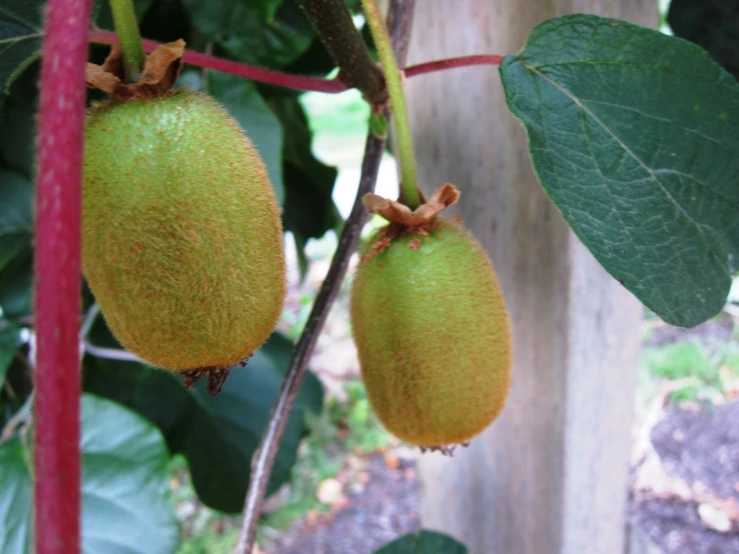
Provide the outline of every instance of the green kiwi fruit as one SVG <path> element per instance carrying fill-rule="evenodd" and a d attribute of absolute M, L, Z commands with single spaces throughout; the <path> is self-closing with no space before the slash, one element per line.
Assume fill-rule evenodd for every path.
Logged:
<path fill-rule="evenodd" d="M 253 353 L 271 334 L 279 317 L 286 292 L 286 269 L 279 207 L 262 160 L 240 127 L 216 101 L 204 94 L 179 89 L 157 98 L 102 102 L 91 109 L 86 120 L 83 191 L 83 273 L 112 332 L 121 344 L 153 366 L 184 372 L 233 366 Z"/>
<path fill-rule="evenodd" d="M 366 242 L 352 287 L 351 300 L 351 321 L 363 378 L 371 405 L 386 428 L 401 439 L 423 447 L 441 447 L 463 442 L 478 434 L 494 420 L 502 409 L 509 389 L 511 360 L 511 339 L 507 311 L 494 270 L 484 250 L 469 234 L 455 223 L 437 217 L 422 235 L 407 230 L 388 240 L 388 226 L 382 229 Z"/>

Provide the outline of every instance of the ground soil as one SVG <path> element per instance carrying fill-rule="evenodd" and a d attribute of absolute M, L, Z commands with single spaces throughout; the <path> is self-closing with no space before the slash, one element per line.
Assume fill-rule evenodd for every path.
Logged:
<path fill-rule="evenodd" d="M 407 459 L 389 458 L 397 462 L 388 465 L 385 455 L 376 454 L 367 458 L 360 474 L 364 476 L 361 483 L 356 482 L 345 485 L 343 492 L 344 501 L 339 503 L 340 507 L 328 515 L 308 518 L 297 524 L 270 547 L 266 554 L 369 554 L 403 534 L 419 530 L 417 483 L 414 461 Z"/>

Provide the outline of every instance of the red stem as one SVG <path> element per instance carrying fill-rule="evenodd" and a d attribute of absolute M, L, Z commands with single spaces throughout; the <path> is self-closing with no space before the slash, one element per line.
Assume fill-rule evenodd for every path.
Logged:
<path fill-rule="evenodd" d="M 224 59 L 198 52 L 186 50 L 184 57 L 184 62 L 193 65 L 239 76 L 256 81 L 292 89 L 314 91 L 328 93 L 339 93 L 348 89 L 339 79 L 325 79 L 294 75 L 278 71 L 270 70 Z M 405 68 L 404 73 L 406 77 L 411 77 L 441 70 L 478 65 L 498 65 L 504 57 L 497 55 L 471 55 L 423 63 Z M 115 32 L 99 30 L 92 32 L 90 38 L 92 42 L 107 44 L 113 44 L 118 41 Z M 151 52 L 160 44 L 155 41 L 143 39 L 145 52 Z"/>
<path fill-rule="evenodd" d="M 183 57 L 184 62 L 193 65 L 239 76 L 256 81 L 283 87 L 301 90 L 310 90 L 329 93 L 337 93 L 348 89 L 339 80 L 332 80 L 294 75 L 272 70 L 265 69 L 189 50 L 186 51 Z M 116 33 L 109 31 L 98 30 L 91 33 L 90 38 L 92 42 L 107 44 L 114 44 L 118 42 Z M 147 53 L 152 51 L 161 43 L 143 38 L 144 49 Z"/>
<path fill-rule="evenodd" d="M 499 65 L 504 56 L 496 55 L 470 55 L 428 62 L 404 68 L 404 73 L 407 78 L 432 72 L 461 67 L 465 67 L 479 65 Z"/>
<path fill-rule="evenodd" d="M 92 0 L 49 0 L 43 49 L 37 154 L 38 172 L 36 201 L 35 306 L 36 351 L 34 415 L 35 554 L 76 554 L 80 552 L 80 367 L 78 334 L 80 322 L 80 244 L 81 188 L 85 99 L 85 68 L 88 52 L 88 27 Z"/>

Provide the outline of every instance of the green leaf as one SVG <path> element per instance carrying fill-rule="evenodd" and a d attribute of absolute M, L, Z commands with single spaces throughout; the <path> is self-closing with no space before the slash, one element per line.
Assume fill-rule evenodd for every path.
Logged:
<path fill-rule="evenodd" d="M 202 2 L 198 0 L 182 0 L 190 13 L 193 24 L 204 37 L 217 43 L 231 55 L 245 62 L 270 67 L 282 67 L 294 61 L 310 47 L 314 34 L 311 24 L 293 1 L 289 0 L 278 6 L 275 12 L 277 2 L 262 1 L 256 2 L 245 0 L 212 0 L 208 2 Z"/>
<path fill-rule="evenodd" d="M 15 172 L 0 168 L 0 245 L 4 242 L 6 238 L 19 235 L 30 238 L 33 232 L 33 204 L 34 190 L 32 185 L 26 178 Z M 0 255 L 0 270 L 3 266 L 1 253 Z"/>
<path fill-rule="evenodd" d="M 7 320 L 0 318 L 0 390 L 4 383 L 6 373 L 14 358 L 16 350 L 21 343 L 20 336 L 20 328 Z"/>
<path fill-rule="evenodd" d="M 39 0 L 3 0 L 0 10 L 0 99 L 12 83 L 40 54 L 43 33 L 42 20 L 42 12 L 43 2 Z"/>
<path fill-rule="evenodd" d="M 233 368 L 221 393 L 213 397 L 204 391 L 204 381 L 188 391 L 184 388 L 182 378 L 171 373 L 146 367 L 140 364 L 85 357 L 83 389 L 108 397 L 136 410 L 158 426 L 164 434 L 173 453 L 182 453 L 188 460 L 195 490 L 203 503 L 220 511 L 236 513 L 242 509 L 250 473 L 250 461 L 257 447 L 282 381 L 284 360 L 292 355 L 292 344 L 281 339 L 271 339 L 268 349 L 257 351 L 244 368 L 239 366 Z M 308 374 L 302 387 L 282 440 L 267 492 L 272 494 L 288 479 L 295 460 L 299 443 L 306 430 L 303 419 L 306 410 L 320 409 L 322 402 L 322 390 L 315 376 Z M 107 329 L 100 321 L 90 335 L 95 344 L 109 347 L 114 345 Z"/>
<path fill-rule="evenodd" d="M 32 498 L 33 494 L 31 478 L 25 458 L 23 445 L 19 437 L 12 437 L 0 445 L 0 552 L 6 553 L 21 554 L 29 551 L 31 542 L 30 523 L 32 515 Z"/>
<path fill-rule="evenodd" d="M 468 550 L 465 546 L 454 539 L 444 534 L 426 530 L 420 530 L 419 532 L 407 534 L 377 550 L 374 554 L 467 554 Z"/>
<path fill-rule="evenodd" d="M 283 157 L 283 173 L 285 188 L 285 197 L 283 219 L 285 229 L 294 233 L 299 252 L 308 239 L 322 237 L 326 231 L 338 228 L 341 222 L 341 218 L 332 199 L 333 187 L 338 173 L 335 168 L 322 163 L 312 154 L 312 134 L 304 111 L 297 99 L 286 97 L 275 97 L 270 100 L 270 104 L 282 123 L 284 140 Z"/>
<path fill-rule="evenodd" d="M 724 306 L 739 253 L 739 87 L 732 77 L 711 60 L 707 53 L 691 43 L 625 22 L 584 15 L 574 15 L 547 21 L 534 29 L 520 55 L 505 57 L 500 69 L 510 110 L 525 124 L 534 167 L 540 182 L 572 228 L 605 269 L 669 324 L 692 327 L 716 314 Z"/>
<path fill-rule="evenodd" d="M 33 181 L 35 173 L 35 141 L 37 114 L 38 90 L 37 86 L 41 64 L 37 60 L 12 83 L 9 95 L 5 97 L 0 110 L 0 167 L 16 171 L 20 173 L 30 181 Z"/>
<path fill-rule="evenodd" d="M 737 30 L 739 26 L 739 0 L 671 0 L 667 20 L 671 29 L 675 35 L 700 45 L 710 53 L 712 57 L 735 77 L 739 77 L 739 34 Z"/>
<path fill-rule="evenodd" d="M 81 401 L 82 515 L 82 543 L 85 552 L 103 552 L 113 554 L 167 554 L 176 552 L 179 541 L 179 528 L 169 496 L 168 453 L 160 431 L 140 416 L 110 401 L 84 394 Z M 30 531 L 32 516 L 31 480 L 26 461 L 29 457 L 18 437 L 9 440 L 0 446 L 0 529 L 6 529 L 0 535 L 0 551 L 22 554 L 30 551 Z"/>
<path fill-rule="evenodd" d="M 83 508 L 82 531 L 83 548 L 87 552 L 165 554 L 175 552 L 179 542 L 179 529 L 170 498 L 168 467 L 169 455 L 164 441 L 158 429 L 140 416 L 108 400 L 83 394 L 81 410 L 82 433 L 81 446 L 83 473 Z"/>
<path fill-rule="evenodd" d="M 280 204 L 284 202 L 284 191 L 282 169 L 282 130 L 279 121 L 263 99 L 253 82 L 239 77 L 218 72 L 210 72 L 207 79 L 208 92 L 224 106 L 245 131 L 251 141 L 259 152 L 266 165 L 273 188 Z"/>
<path fill-rule="evenodd" d="M 5 316 L 14 318 L 29 315 L 32 310 L 32 294 L 33 260 L 31 246 L 24 246 L 18 251 L 0 272 L 0 308 Z"/>

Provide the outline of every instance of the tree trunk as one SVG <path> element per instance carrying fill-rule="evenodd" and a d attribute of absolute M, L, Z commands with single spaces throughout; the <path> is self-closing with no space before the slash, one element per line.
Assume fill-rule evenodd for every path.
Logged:
<path fill-rule="evenodd" d="M 463 193 L 456 212 L 491 255 L 509 307 L 514 337 L 513 384 L 507 406 L 498 420 L 466 449 L 458 449 L 451 460 L 438 454 L 424 454 L 420 464 L 422 525 L 450 533 L 468 545 L 472 554 L 616 554 L 624 552 L 629 453 L 642 309 L 640 303 L 607 274 L 571 232 L 534 177 L 522 126 L 507 110 L 497 68 L 475 67 L 447 71 L 408 80 L 407 91 L 419 169 L 419 180 L 427 195 L 444 182 L 453 182 Z M 503 54 L 520 51 L 530 30 L 542 20 L 568 13 L 587 12 L 653 26 L 657 23 L 657 0 L 464 0 L 426 0 L 417 3 L 408 64 L 460 55 L 486 53 Z"/>

